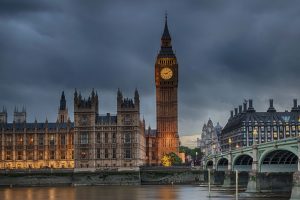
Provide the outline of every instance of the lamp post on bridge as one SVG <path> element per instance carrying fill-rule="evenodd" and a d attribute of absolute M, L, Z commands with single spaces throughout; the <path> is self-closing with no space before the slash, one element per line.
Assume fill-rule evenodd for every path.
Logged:
<path fill-rule="evenodd" d="M 292 189 L 291 196 L 290 200 L 295 200 L 300 198 L 300 136 L 297 137 L 298 151 L 298 171 L 294 172 L 293 177 L 293 185 Z"/>
<path fill-rule="evenodd" d="M 252 167 L 252 171 L 257 172 L 258 168 L 257 152 L 257 141 L 256 141 L 258 133 L 257 134 L 257 130 L 256 127 L 253 131 L 253 146 L 252 144 L 253 152 L 253 158 Z"/>
<path fill-rule="evenodd" d="M 232 140 L 230 137 L 228 140 L 229 147 L 229 151 L 228 164 L 228 171 L 232 171 L 232 155 L 231 148 Z"/>
<path fill-rule="evenodd" d="M 198 162 L 198 156 L 197 158 L 198 152 L 197 151 L 195 152 L 196 156 L 195 163 L 199 163 Z M 194 164 L 196 165 L 198 164 Z"/>
<path fill-rule="evenodd" d="M 212 146 L 213 160 L 213 170 L 216 170 L 216 164 L 217 166 L 216 159 L 216 146 L 214 143 Z"/>
<path fill-rule="evenodd" d="M 225 175 L 223 185 L 223 187 L 231 187 L 235 184 L 233 177 L 234 174 L 232 170 L 232 154 L 231 150 L 232 140 L 231 138 L 228 138 L 229 151 L 228 154 L 228 166 L 226 172 L 225 170 Z"/>
<path fill-rule="evenodd" d="M 205 148 L 201 151 L 203 152 L 202 163 L 203 170 L 205 170 L 206 166 L 206 162 L 207 158 L 206 156 L 206 152 Z"/>
<path fill-rule="evenodd" d="M 246 192 L 253 192 L 255 193 L 260 191 L 258 181 L 259 183 L 258 176 L 258 169 L 257 152 L 257 145 L 256 138 L 258 134 L 256 128 L 253 131 L 253 136 L 252 153 L 253 157 L 252 166 L 251 166 L 252 168 L 250 172 L 249 173 L 249 179 Z"/>

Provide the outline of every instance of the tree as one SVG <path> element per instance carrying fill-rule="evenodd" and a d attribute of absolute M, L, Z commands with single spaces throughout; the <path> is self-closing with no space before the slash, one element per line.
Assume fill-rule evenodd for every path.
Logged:
<path fill-rule="evenodd" d="M 195 149 L 191 149 L 188 147 L 184 146 L 180 146 L 179 148 L 179 152 L 181 152 L 185 153 L 186 156 L 191 156 L 191 157 L 195 164 L 196 162 L 198 166 L 199 164 L 200 166 L 200 162 L 202 157 L 202 153 L 200 148 L 199 147 L 193 148 Z"/>
<path fill-rule="evenodd" d="M 176 165 L 174 166 L 178 165 L 181 165 L 182 164 L 182 160 L 178 155 L 173 152 L 172 152 L 168 154 L 170 156 L 172 165 Z"/>
<path fill-rule="evenodd" d="M 178 155 L 173 152 L 170 153 L 165 155 L 164 155 L 161 160 L 162 165 L 167 167 L 172 166 L 180 165 L 182 164 L 182 160 L 179 156 L 178 158 Z"/>

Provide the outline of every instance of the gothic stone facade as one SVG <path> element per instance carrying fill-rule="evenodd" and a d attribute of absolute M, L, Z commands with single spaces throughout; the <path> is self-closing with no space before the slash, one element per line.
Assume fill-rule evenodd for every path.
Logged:
<path fill-rule="evenodd" d="M 64 93 L 62 94 L 56 123 L 49 123 L 47 119 L 44 123 L 26 123 L 26 110 L 24 109 L 20 112 L 15 108 L 13 123 L 7 123 L 7 112 L 5 108 L 0 114 L 0 169 L 58 168 L 69 168 L 77 170 L 91 170 L 113 168 L 117 169 L 130 167 L 134 168 L 145 164 L 145 122 L 140 120 L 140 103 L 138 91 L 135 91 L 134 100 L 123 97 L 121 91 L 118 91 L 117 104 L 117 114 L 113 115 L 107 114 L 103 116 L 98 114 L 98 95 L 93 91 L 87 100 L 83 99 L 75 90 L 74 99 L 74 116 L 75 120 L 73 124 L 68 117 L 68 111 Z"/>
<path fill-rule="evenodd" d="M 93 91 L 88 99 L 83 99 L 81 95 L 75 92 L 74 99 L 75 146 L 75 167 L 77 170 L 114 168 L 133 167 L 137 167 L 143 165 L 145 161 L 145 128 L 144 123 L 146 122 L 140 120 L 140 103 L 138 91 L 135 91 L 134 100 L 126 98 L 124 98 L 120 90 L 118 90 L 117 99 L 117 115 L 112 115 L 108 114 L 103 116 L 98 114 L 98 95 Z"/>
<path fill-rule="evenodd" d="M 201 139 L 199 139 L 197 138 L 198 147 L 200 147 L 202 152 L 206 156 L 217 153 L 221 151 L 220 141 L 219 139 L 221 132 L 222 128 L 218 122 L 216 126 L 214 126 L 212 121 L 210 118 L 207 123 L 208 124 L 204 124 L 202 130 Z"/>
<path fill-rule="evenodd" d="M 36 121 L 32 123 L 26 123 L 26 112 L 24 108 L 20 112 L 16 107 L 14 113 L 14 118 L 13 123 L 7 123 L 7 112 L 5 108 L 1 113 L 0 111 L 0 169 L 13 169 L 36 168 L 74 168 L 74 153 L 73 142 L 74 130 L 73 125 L 68 118 L 68 113 L 64 93 L 62 96 L 57 121 L 54 123 L 48 123 L 48 120 L 42 123 Z"/>
<path fill-rule="evenodd" d="M 156 157 L 158 165 L 160 162 L 162 157 L 166 154 L 173 152 L 179 155 L 179 146 L 178 123 L 178 97 L 177 93 L 178 89 L 178 65 L 176 57 L 172 49 L 171 38 L 169 32 L 166 18 L 164 30 L 161 40 L 161 49 L 157 57 L 155 65 L 156 98 L 156 109 L 157 131 L 157 155 Z"/>
<path fill-rule="evenodd" d="M 98 95 L 93 91 L 89 97 L 85 100 L 76 90 L 74 96 L 74 123 L 70 122 L 64 94 L 62 94 L 59 110 L 57 122 L 53 123 L 40 123 L 36 122 L 32 123 L 26 123 L 26 112 L 14 112 L 14 123 L 7 123 L 7 111 L 0 112 L 0 126 L 1 130 L 0 139 L 0 168 L 39 168 L 43 167 L 62 168 L 74 168 L 77 170 L 90 170 L 111 168 L 136 167 L 146 163 L 151 164 L 160 164 L 162 156 L 171 152 L 179 154 L 178 115 L 178 99 L 177 95 L 178 87 L 178 66 L 176 57 L 172 49 L 171 38 L 168 28 L 166 18 L 164 31 L 161 40 L 161 49 L 156 60 L 155 66 L 157 130 L 150 130 L 145 133 L 145 124 L 144 120 L 140 120 L 140 103 L 138 91 L 135 91 L 134 99 L 123 98 L 121 91 L 118 91 L 117 98 L 117 115 L 99 115 L 99 108 Z"/>

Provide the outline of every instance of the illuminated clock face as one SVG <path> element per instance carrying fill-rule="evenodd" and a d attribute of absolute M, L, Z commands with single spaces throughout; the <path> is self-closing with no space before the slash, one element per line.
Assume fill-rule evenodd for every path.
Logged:
<path fill-rule="evenodd" d="M 173 74 L 173 72 L 170 68 L 166 67 L 162 69 L 160 73 L 161 77 L 166 80 L 172 78 Z"/>

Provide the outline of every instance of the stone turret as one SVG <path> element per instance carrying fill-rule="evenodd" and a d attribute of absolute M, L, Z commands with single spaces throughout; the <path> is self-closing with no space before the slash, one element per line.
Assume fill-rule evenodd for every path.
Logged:
<path fill-rule="evenodd" d="M 7 111 L 5 107 L 3 107 L 2 110 L 2 112 L 0 112 L 0 124 L 3 123 L 7 123 Z"/>
<path fill-rule="evenodd" d="M 96 121 L 96 117 L 98 116 L 99 108 L 98 94 L 93 89 L 90 96 L 89 95 L 87 99 L 82 97 L 81 93 L 80 92 L 78 93 L 76 89 L 75 91 L 74 96 L 74 120 L 75 126 L 94 126 Z"/>
<path fill-rule="evenodd" d="M 61 96 L 59 109 L 58 110 L 58 114 L 57 121 L 61 123 L 66 123 L 68 119 L 68 111 L 67 107 L 66 102 L 64 91 L 63 91 Z"/>
<path fill-rule="evenodd" d="M 12 120 L 16 123 L 26 123 L 26 110 L 24 106 L 23 107 L 21 111 L 19 111 L 17 107 L 15 107 L 14 112 L 14 120 Z"/>
<path fill-rule="evenodd" d="M 98 100 L 98 96 L 97 93 L 94 92 L 94 89 L 91 94 L 87 99 L 83 98 L 80 92 L 79 91 L 79 96 L 76 89 L 75 91 L 74 96 L 74 112 L 78 112 L 83 111 L 81 112 L 87 111 L 96 112 L 94 113 L 98 114 L 99 104 Z"/>

